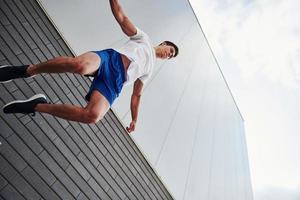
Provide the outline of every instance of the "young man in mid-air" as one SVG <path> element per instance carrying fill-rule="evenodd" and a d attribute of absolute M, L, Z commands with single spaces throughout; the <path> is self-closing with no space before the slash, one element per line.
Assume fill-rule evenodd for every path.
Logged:
<path fill-rule="evenodd" d="M 109 49 L 98 51 L 87 52 L 77 57 L 58 57 L 48 61 L 36 65 L 12 66 L 0 66 L 0 82 L 7 82 L 17 78 L 24 78 L 36 75 L 42 73 L 62 73 L 66 72 L 75 73 L 88 76 L 93 76 L 94 78 L 89 91 L 85 97 L 88 103 L 85 107 L 80 107 L 67 104 L 51 104 L 47 102 L 46 97 L 42 94 L 38 94 L 26 100 L 16 101 L 6 104 L 3 108 L 4 113 L 21 113 L 28 114 L 38 112 L 47 113 L 65 119 L 85 123 L 95 123 L 102 119 L 114 101 L 119 95 L 122 89 L 123 85 L 134 83 L 130 106 L 132 119 L 130 126 L 126 128 L 129 133 L 135 130 L 142 91 L 144 85 L 150 79 L 156 58 L 165 59 L 169 59 L 178 56 L 178 47 L 171 42 L 167 41 L 163 42 L 159 46 L 153 47 L 148 35 L 143 32 L 135 26 L 124 13 L 118 1 L 119 0 L 110 0 L 110 4 L 113 15 L 123 31 L 130 38 L 120 49 Z"/>

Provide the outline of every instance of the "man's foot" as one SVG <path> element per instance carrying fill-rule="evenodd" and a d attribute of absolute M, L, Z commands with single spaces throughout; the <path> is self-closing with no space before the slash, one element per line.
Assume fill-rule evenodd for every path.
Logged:
<path fill-rule="evenodd" d="M 12 79 L 21 78 L 26 78 L 31 76 L 28 74 L 27 73 L 27 69 L 29 66 L 30 65 L 16 66 L 7 65 L 3 65 L 1 66 L 0 67 L 0 82 L 3 83 L 11 81 Z"/>
<path fill-rule="evenodd" d="M 19 100 L 13 101 L 5 105 L 3 108 L 4 113 L 8 114 L 13 113 L 19 113 L 28 114 L 32 113 L 35 114 L 35 108 L 37 104 L 43 104 L 48 103 L 46 99 L 45 95 L 41 94 L 37 94 L 26 100 Z"/>

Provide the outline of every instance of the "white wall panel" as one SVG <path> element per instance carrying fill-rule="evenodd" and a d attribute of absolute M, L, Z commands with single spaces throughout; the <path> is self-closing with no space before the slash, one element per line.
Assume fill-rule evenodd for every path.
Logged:
<path fill-rule="evenodd" d="M 137 131 L 132 136 L 154 167 L 176 199 L 181 200 L 248 200 L 253 200 L 246 143 L 244 133 L 243 120 L 227 86 L 204 36 L 190 7 L 188 1 L 182 0 L 126 0 L 120 1 L 128 15 L 136 25 L 149 34 L 155 46 L 164 40 L 171 40 L 179 45 L 180 51 L 178 58 L 167 61 L 157 61 L 152 78 L 144 90 L 138 122 Z M 79 54 L 85 51 L 119 46 L 127 40 L 112 16 L 108 1 L 104 0 L 41 0 L 46 9 L 75 52 Z M 126 126 L 131 120 L 129 107 L 132 87 L 125 87 L 113 107 Z"/>
<path fill-rule="evenodd" d="M 184 83 L 184 89 L 181 94 L 178 101 L 174 115 L 172 117 L 172 122 L 169 127 L 166 137 L 164 139 L 165 142 L 160 150 L 161 150 L 156 160 L 155 164 L 157 168 L 161 169 L 162 175 L 167 174 L 169 170 L 170 166 L 177 166 L 174 173 L 179 174 L 176 176 L 172 176 L 168 182 L 173 183 L 174 186 L 170 185 L 170 188 L 174 188 L 174 192 L 175 191 L 179 193 L 174 196 L 183 196 L 184 191 L 180 188 L 184 188 L 186 183 L 181 180 L 186 180 L 190 166 L 190 162 L 192 158 L 194 146 L 195 146 L 195 139 L 197 132 L 197 125 L 199 117 L 200 112 L 199 107 L 202 102 L 203 94 L 198 92 L 202 90 L 204 82 L 198 88 L 193 86 L 201 80 L 205 80 L 205 73 L 201 73 L 204 69 L 196 65 L 191 65 L 192 69 L 187 74 L 187 79 Z M 191 38 L 191 34 L 198 26 L 193 26 L 196 27 L 192 29 L 187 38 Z M 176 157 L 178 157 L 183 159 L 174 159 L 174 156 L 169 156 L 175 153 Z M 192 42 L 198 42 L 197 40 Z M 178 80 L 180 82 L 180 76 Z M 176 81 L 174 84 L 176 85 Z"/>

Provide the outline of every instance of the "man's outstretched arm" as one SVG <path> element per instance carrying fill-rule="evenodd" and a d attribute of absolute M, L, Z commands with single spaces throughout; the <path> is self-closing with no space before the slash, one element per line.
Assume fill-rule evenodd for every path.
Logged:
<path fill-rule="evenodd" d="M 136 123 L 137 121 L 139 108 L 140 102 L 143 86 L 143 82 L 139 79 L 137 79 L 134 84 L 133 91 L 131 98 L 131 112 L 132 120 L 129 126 L 129 127 L 126 128 L 129 133 L 135 130 Z"/>
<path fill-rule="evenodd" d="M 118 0 L 110 0 L 110 4 L 112 12 L 115 18 L 119 24 L 120 24 L 121 28 L 126 35 L 130 37 L 131 36 L 135 35 L 137 32 L 137 30 L 135 26 L 134 25 L 125 14 Z"/>

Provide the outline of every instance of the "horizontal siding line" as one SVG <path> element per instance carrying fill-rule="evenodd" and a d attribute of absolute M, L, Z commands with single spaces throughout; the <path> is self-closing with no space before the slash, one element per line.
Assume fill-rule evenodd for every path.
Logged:
<path fill-rule="evenodd" d="M 24 126 L 25 126 L 32 121 L 32 118 L 29 118 L 28 122 L 27 120 L 25 124 L 22 119 L 26 118 L 26 115 L 25 115 L 23 116 L 22 116 L 18 118 Z"/>
<path fill-rule="evenodd" d="M 120 156 L 118 152 L 114 150 L 113 145 L 115 145 L 111 143 L 109 139 L 108 140 L 106 135 L 108 134 L 103 134 L 106 140 L 111 144 L 111 148 L 116 152 L 117 152 L 118 157 L 122 160 L 123 159 L 121 158 L 126 159 L 131 163 L 131 162 L 124 152 L 122 151 L 124 155 L 124 157 L 121 156 L 121 154 Z M 131 174 L 134 175 L 131 177 L 134 177 L 137 181 L 137 182 L 141 183 L 133 173 L 130 169 L 128 165 L 127 167 L 127 164 L 123 165 L 126 166 Z M 106 130 L 105 132 L 109 134 L 107 135 L 111 135 L 110 136 L 112 135 L 108 133 L 110 133 L 106 126 L 104 124 L 103 126 Z M 145 187 L 144 186 L 142 187 L 143 189 L 146 193 L 147 194 L 149 195 Z M 114 140 L 117 145 L 119 146 L 117 142 Z M 122 168 L 124 167 L 120 166 L 122 170 L 124 169 Z M 99 126 L 97 123 L 96 125 L 99 127 Z M 118 161 L 117 163 L 119 165 L 120 165 Z M 121 150 L 123 149 L 119 147 Z M 108 152 L 111 154 L 109 150 Z M 102 120 L 101 123 L 103 123 Z M 114 156 L 112 155 L 111 155 L 112 157 Z M 133 166 L 135 169 L 134 165 Z M 146 182 L 145 184 L 147 185 Z M 134 186 L 136 187 L 135 184 Z"/>
<path fill-rule="evenodd" d="M 123 143 L 124 145 L 127 148 L 132 157 L 136 161 L 137 164 L 139 164 L 135 158 L 135 156 L 138 156 L 138 158 L 141 158 L 141 157 L 139 157 L 139 155 L 137 154 L 137 152 L 135 152 L 134 148 L 132 148 L 133 149 L 133 152 L 131 152 L 125 143 L 127 142 L 127 143 L 129 146 L 134 147 L 132 145 L 129 144 L 127 137 L 125 136 L 125 134 L 129 134 L 127 132 L 125 133 L 120 130 L 120 128 L 117 126 L 117 124 L 113 121 L 113 119 L 111 118 L 112 119 L 112 121 L 116 126 L 119 131 L 120 132 L 123 138 L 121 138 L 119 137 L 119 139 L 121 141 L 121 143 Z M 156 184 L 154 184 L 155 187 L 157 191 L 160 191 L 163 192 L 163 193 L 165 196 L 168 196 L 168 195 L 164 194 L 164 190 L 160 188 L 160 186 L 158 186 L 160 188 L 160 190 L 158 189 L 156 184 L 157 184 L 156 180 L 152 177 L 152 179 L 154 182 L 151 183 L 156 183 Z M 148 171 L 151 175 L 152 176 L 152 173 L 147 169 L 147 167 L 145 166 L 145 163 L 143 162 L 143 159 L 141 159 L 144 167 L 146 169 L 145 171 Z M 111 117 L 110 115 L 107 115 L 107 117 Z M 149 180 L 151 182 L 151 180 L 149 179 L 150 177 L 147 177 Z M 134 156 L 133 152 L 136 153 Z M 112 126 L 111 124 L 110 125 L 113 128 L 114 126 Z M 119 135 L 117 134 L 117 135 Z M 125 139 L 125 141 L 124 140 Z M 125 142 L 125 141 L 127 141 Z M 109 121 L 109 120 L 108 121 Z M 142 157 L 143 158 L 143 157 Z M 161 194 L 160 195 L 161 195 Z"/>
<path fill-rule="evenodd" d="M 38 20 L 33 17 L 31 11 L 30 13 L 26 5 L 24 5 L 24 2 L 20 1 L 20 2 L 23 6 L 25 8 L 24 12 L 22 12 L 23 16 L 29 21 L 37 23 L 36 24 L 43 33 L 45 33 L 48 31 L 44 31 L 44 30 L 38 22 Z M 53 45 L 53 46 L 56 51 L 57 52 L 61 52 L 56 48 L 59 47 L 65 54 L 67 53 L 63 51 L 65 50 L 61 48 L 59 44 L 56 40 L 56 39 L 46 25 L 45 26 L 48 30 L 49 31 L 51 36 L 53 37 L 51 38 L 47 36 L 49 35 L 45 34 L 44 34 L 49 42 L 49 44 Z M 28 14 L 29 12 L 29 15 L 33 20 L 28 19 L 25 15 L 24 13 L 25 11 L 26 10 Z M 21 10 L 22 10 L 18 4 L 17 7 Z M 42 18 L 41 21 L 43 22 Z M 39 16 L 38 12 L 37 13 Z M 43 24 L 45 24 L 44 22 Z"/>
<path fill-rule="evenodd" d="M 43 149 L 39 154 L 36 154 L 33 150 L 32 153 L 36 155 L 36 156 L 45 166 L 49 171 L 50 172 L 51 172 L 54 177 L 62 183 L 52 171 L 53 170 L 49 169 L 47 165 L 40 159 L 39 155 L 44 151 L 46 151 L 50 157 L 52 157 L 53 160 L 55 160 L 51 154 L 47 151 L 36 137 L 37 136 L 30 134 L 33 136 L 37 143 L 39 143 Z M 10 124 L 1 116 L 1 117 L 5 123 L 6 123 L 9 128 L 10 126 L 10 129 L 14 130 Z M 18 136 L 20 135 L 16 134 L 29 149 L 31 150 L 31 149 L 27 143 L 23 140 L 24 139 Z M 23 126 L 27 129 L 28 133 L 31 133 L 29 129 L 25 126 Z M 43 177 L 38 174 L 40 173 L 36 173 L 42 178 L 43 180 Z M 66 188 L 70 194 L 72 193 L 67 189 L 69 188 Z M 8 140 L 6 139 L 10 137 L 13 135 L 11 135 L 5 139 Z M 62 167 L 58 164 L 58 165 L 60 168 Z M 36 126 L 40 129 L 38 125 Z M 27 164 L 29 163 L 25 160 Z M 21 121 L 20 123 L 22 124 Z M 20 156 L 23 158 L 21 155 Z M 62 170 L 64 171 L 63 168 Z M 36 172 L 35 169 L 34 171 Z M 46 182 L 45 183 L 48 185 Z M 16 130 L 15 132 L 17 132 Z M 8 141 L 7 142 L 8 144 Z"/>
<path fill-rule="evenodd" d="M 142 158 L 142 163 L 144 166 L 146 170 L 144 171 L 147 171 L 150 175 L 152 179 L 152 184 L 153 182 L 155 187 L 157 191 L 161 191 L 160 190 L 163 192 L 163 196 L 164 195 L 167 195 L 165 194 L 164 193 L 164 190 L 160 188 L 159 188 L 158 190 L 157 185 L 155 185 L 155 183 L 158 184 L 157 183 L 153 176 L 152 176 L 153 174 L 149 170 L 149 166 L 147 167 L 143 161 L 145 160 L 143 159 Z M 127 133 L 125 133 L 121 131 L 119 125 L 121 124 L 116 123 L 114 119 L 109 115 L 108 116 L 109 118 L 110 116 L 116 126 L 117 129 L 119 129 L 119 131 L 125 140 L 125 141 L 123 139 L 119 139 L 124 143 L 126 141 L 129 146 L 133 147 L 130 143 L 129 145 L 128 138 L 124 135 L 129 133 L 125 132 Z M 135 156 L 139 156 L 137 157 L 140 158 L 139 154 L 136 152 L 135 148 L 132 148 L 132 151 L 129 150 L 129 152 L 136 161 Z M 150 177 L 148 177 L 148 178 L 151 183 Z M 112 112 L 109 114 L 113 114 Z M 135 155 L 132 154 L 136 153 L 135 154 Z"/>
<path fill-rule="evenodd" d="M 62 39 L 62 37 L 58 32 L 58 31 L 54 26 L 54 24 L 50 21 L 48 16 L 47 13 L 46 13 L 38 0 L 29 0 L 29 4 L 31 4 L 31 6 L 36 13 L 41 19 L 43 22 L 48 28 L 50 30 L 53 37 L 53 38 L 58 39 Z M 70 51 L 69 49 L 68 51 Z"/>
<path fill-rule="evenodd" d="M 127 140 L 127 143 L 133 143 L 128 145 L 132 147 L 134 148 L 132 148 L 135 153 L 141 160 L 143 164 L 151 175 L 153 179 L 157 182 L 159 182 L 162 184 L 158 184 L 159 186 L 160 187 L 165 195 L 170 197 L 172 198 L 168 191 L 164 188 L 163 190 L 161 187 L 164 187 L 163 183 L 159 179 L 157 175 L 154 171 L 152 167 L 148 164 L 146 159 L 144 157 L 141 152 L 138 148 L 134 143 L 132 139 L 124 135 L 129 133 L 125 132 L 125 134 L 123 134 L 126 142 Z M 109 116 L 112 118 L 120 132 L 125 131 L 124 127 L 122 125 L 118 120 L 116 117 L 117 116 L 113 117 Z M 112 112 L 110 112 L 111 115 L 116 115 Z M 167 195 L 166 193 L 167 191 Z"/>
<path fill-rule="evenodd" d="M 13 130 L 15 134 L 10 135 L 8 138 L 14 135 L 16 135 L 23 143 L 31 152 L 31 153 L 35 155 L 38 160 L 45 165 L 45 166 L 53 176 L 57 179 L 57 177 L 53 174 L 52 173 L 45 164 L 34 151 L 32 151 L 29 145 L 24 140 L 22 136 L 21 138 L 19 134 L 7 121 L 6 119 L 1 116 L 2 120 L 7 124 L 9 128 Z M 39 176 L 40 176 L 42 181 L 47 185 L 48 185 L 50 190 L 51 190 L 58 196 L 59 196 L 54 189 L 49 186 L 47 182 L 48 181 L 45 181 L 43 176 L 42 176 L 36 171 L 35 167 L 30 164 L 22 155 L 21 153 L 14 148 L 7 140 L 7 138 L 5 138 L 5 141 L 11 146 L 12 146 L 13 148 L 16 152 L 24 161 L 27 165 L 28 166 L 30 166 L 33 171 Z M 26 126 L 25 128 L 29 132 L 30 134 L 30 132 Z M 22 171 L 27 168 L 26 166 Z M 40 154 L 42 152 L 41 150 Z M 42 193 L 41 196 L 43 196 Z M 26 178 L 25 179 L 26 181 Z"/>
<path fill-rule="evenodd" d="M 29 167 L 28 163 L 27 166 L 22 169 L 21 171 L 17 170 L 13 164 L 0 152 L 0 156 L 6 161 L 11 168 L 25 180 L 25 182 L 27 182 L 31 188 L 33 190 L 41 197 L 42 197 L 41 193 L 35 189 L 33 185 L 29 182 L 28 181 L 24 176 L 22 173 L 22 171 L 23 171 L 28 167 Z M 12 184 L 6 177 L 4 177 L 6 176 L 1 173 L 0 173 L 3 178 L 9 183 L 7 184 L 11 184 L 15 189 L 17 191 L 22 194 L 22 192 L 13 185 Z M 4 138 L 5 142 L 21 157 L 22 157 L 15 149 L 7 140 L 7 138 Z M 27 161 L 22 158 L 24 161 L 25 162 Z M 26 200 L 25 196 L 24 197 Z M 13 178 L 15 178 L 14 176 Z"/>
<path fill-rule="evenodd" d="M 145 175 L 144 173 L 144 176 L 139 172 L 133 163 L 130 159 L 128 156 L 128 158 L 129 162 L 131 163 L 143 181 L 147 187 L 154 196 L 156 196 L 156 198 L 163 198 L 158 190 L 158 193 L 160 197 L 157 197 L 155 192 L 151 189 L 147 183 L 147 182 L 144 177 Z M 116 139 L 117 137 L 119 141 L 119 142 L 123 144 L 127 150 L 128 150 L 127 146 L 122 141 L 118 135 L 120 134 L 114 134 Z M 131 155 L 133 160 L 134 160 L 139 167 L 140 167 L 139 163 L 136 160 L 130 153 L 130 152 L 129 150 L 129 155 Z M 118 143 L 117 141 L 117 144 L 121 150 L 125 155 L 126 157 L 126 155 L 123 150 Z M 110 129 L 114 130 L 112 126 L 111 127 L 111 122 L 110 124 L 108 119 L 108 125 L 112 128 Z M 147 179 L 149 178 L 146 175 Z M 143 170 L 142 168 L 139 169 Z M 122 134 L 121 131 L 120 133 Z"/>
<path fill-rule="evenodd" d="M 21 26 L 32 40 L 35 44 L 38 47 L 40 47 L 40 45 L 38 44 L 36 39 L 38 39 L 43 46 L 44 47 L 46 48 L 49 53 L 53 55 L 51 51 L 49 49 L 47 45 L 51 44 L 50 40 L 47 37 L 48 42 L 44 42 L 43 38 L 40 35 L 36 29 L 36 28 L 33 27 L 32 23 L 28 23 L 28 24 L 35 33 L 37 37 L 37 38 L 32 36 L 24 26 L 24 24 L 20 21 L 18 17 L 13 14 L 18 21 Z M 20 33 L 15 25 L 15 24 L 12 23 L 18 33 L 20 34 L 24 41 L 26 41 L 24 37 Z M 43 31 L 40 27 L 38 23 L 37 24 L 35 20 L 35 25 L 39 28 L 42 33 Z M 24 17 L 25 18 L 29 21 L 24 14 L 24 12 L 21 12 L 21 13 Z M 41 51 L 43 55 L 47 58 L 43 51 Z M 30 46 L 27 41 L 27 45 L 29 46 L 30 49 Z M 10 11 L 13 13 L 13 10 Z M 40 48 L 35 48 L 35 49 L 39 49 Z M 34 50 L 33 48 L 32 51 Z"/>
<path fill-rule="evenodd" d="M 126 153 L 123 152 L 123 148 L 120 148 L 120 145 L 116 142 L 119 147 L 122 151 L 122 152 L 124 155 L 125 159 L 126 159 L 130 162 L 135 169 L 137 171 L 133 164 L 132 163 L 132 161 L 128 158 L 127 157 Z M 104 123 L 101 121 L 102 124 L 105 124 L 102 126 L 106 129 L 105 132 L 110 133 L 110 131 L 109 131 L 105 125 L 106 123 Z M 141 182 L 137 179 L 136 175 L 135 175 L 129 170 L 133 175 L 138 182 Z M 125 166 L 129 169 L 130 169 L 128 165 L 125 163 Z M 122 159 L 122 157 L 117 151 L 117 155 L 121 157 Z M 105 135 L 106 140 L 111 141 L 109 140 L 108 140 L 106 136 Z M 111 134 L 108 135 L 113 138 L 111 135 Z M 143 185 L 143 189 L 145 190 L 145 188 Z M 112 146 L 114 145 L 110 143 Z M 98 123 L 97 126 L 99 126 Z M 116 135 L 114 134 L 113 134 L 114 136 Z M 116 141 L 115 138 L 114 141 Z M 114 149 L 113 146 L 112 148 Z M 146 182 L 145 183 L 147 186 Z"/>
<path fill-rule="evenodd" d="M 22 55 L 24 53 L 22 52 L 15 54 L 17 56 Z"/>
<path fill-rule="evenodd" d="M 0 173 L 3 178 L 4 179 L 8 182 L 7 183 L 0 191 L 0 197 L 2 197 L 2 190 L 4 190 L 7 186 L 11 186 L 14 190 L 18 192 L 19 196 L 20 195 L 25 199 L 26 199 L 23 193 L 20 192 L 14 185 L 10 184 L 9 180 Z M 0 155 L 0 156 L 4 158 L 6 160 L 1 154 Z M 4 200 L 4 197 L 3 198 Z"/>
<path fill-rule="evenodd" d="M 14 23 L 11 23 L 13 27 L 14 27 L 16 31 L 20 36 L 26 43 L 28 45 L 29 49 L 31 49 L 27 41 L 23 36 L 18 30 L 18 29 L 15 25 Z M 32 40 L 38 48 L 39 46 L 36 41 L 35 38 L 33 38 L 26 28 L 22 27 Z M 19 24 L 23 25 L 18 18 L 14 13 L 12 9 L 7 5 L 11 12 L 14 17 L 18 20 Z M 42 38 L 38 35 L 40 34 L 36 34 L 41 42 L 43 43 L 43 42 Z M 19 54 L 20 55 L 24 53 L 24 51 L 18 54 L 16 54 L 16 58 Z M 34 30 L 34 29 L 30 23 L 29 25 L 31 26 L 32 30 Z M 46 57 L 46 56 L 43 51 L 41 51 L 44 56 Z M 35 49 L 32 49 L 32 53 L 35 54 L 33 51 Z M 16 42 L 19 47 L 21 47 L 18 44 L 17 40 Z M 10 21 L 12 20 L 8 18 L 9 22 Z M 14 41 L 16 40 L 13 37 Z M 37 55 L 36 58 L 38 59 Z M 51 53 L 50 50 L 49 52 Z M 30 58 L 29 60 L 31 60 Z"/>
<path fill-rule="evenodd" d="M 54 140 L 52 141 L 49 137 L 49 139 L 53 144 L 59 151 L 70 164 L 72 163 L 65 157 L 64 153 L 60 151 L 53 142 Z M 40 129 L 39 125 L 33 120 L 32 120 L 39 128 L 47 137 L 48 139 L 48 136 L 44 131 Z M 57 138 L 58 136 L 67 148 L 69 146 L 65 144 L 64 140 L 61 139 L 60 136 L 57 135 Z M 48 154 L 55 160 L 53 156 L 47 151 Z M 77 171 L 77 170 L 73 165 L 74 169 L 79 173 L 77 174 L 81 174 L 81 173 Z M 40 115 L 42 116 L 43 119 L 44 117 L 45 122 L 48 123 L 46 119 L 45 120 L 44 116 Z M 37 140 L 36 136 L 33 135 L 34 138 L 38 141 L 40 140 Z M 78 186 L 78 188 L 80 188 L 76 183 L 75 181 L 74 184 Z M 52 128 L 51 124 L 48 124 L 50 128 L 51 126 Z M 39 141 L 39 143 L 43 148 L 43 146 Z M 77 155 L 74 155 L 75 158 L 77 158 Z M 30 132 L 26 126 L 25 128 Z M 96 195 L 98 193 L 94 191 Z M 88 182 L 87 183 L 86 181 L 87 185 L 89 185 Z M 101 198 L 99 195 L 98 197 L 101 199 Z M 64 169 L 61 170 L 65 171 Z M 64 129 L 63 126 L 62 129 Z M 21 92 L 20 88 L 19 89 Z M 59 164 L 58 165 L 61 167 Z M 71 177 L 70 178 L 73 180 Z M 84 177 L 83 179 L 85 180 Z M 59 122 L 58 124 L 60 124 Z"/>
<path fill-rule="evenodd" d="M 46 11 L 42 4 L 40 0 L 34 0 L 34 4 L 35 4 L 37 5 L 32 7 L 34 7 L 38 6 L 40 10 L 41 9 L 45 15 L 46 20 L 50 22 L 50 23 L 54 28 L 56 31 L 56 32 L 64 42 L 67 47 L 71 52 L 72 55 L 76 55 L 75 54 L 73 50 L 70 45 L 66 42 L 66 40 L 59 30 L 55 24 L 52 20 L 51 18 Z"/>
<path fill-rule="evenodd" d="M 6 183 L 5 184 L 1 186 L 0 191 L 0 196 L 1 194 L 1 190 L 6 187 L 9 183 L 5 177 L 4 178 L 0 172 L 0 177 L 1 179 L 5 179 Z M 1 154 L 0 153 L 0 155 L 1 155 Z"/>

